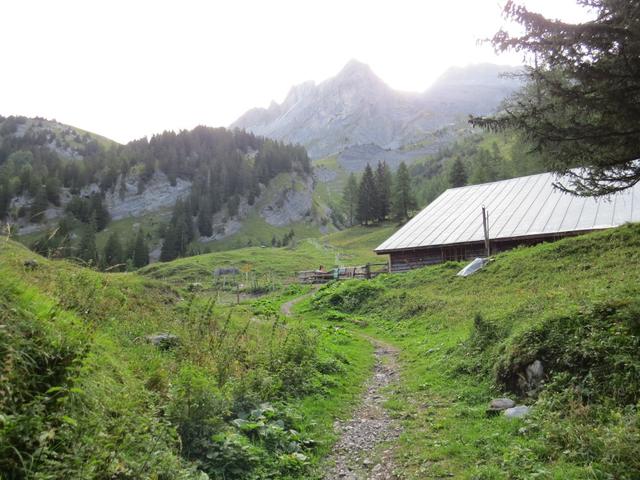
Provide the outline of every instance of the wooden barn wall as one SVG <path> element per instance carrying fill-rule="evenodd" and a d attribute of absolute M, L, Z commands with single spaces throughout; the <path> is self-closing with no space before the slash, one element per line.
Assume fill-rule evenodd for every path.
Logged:
<path fill-rule="evenodd" d="M 399 272 L 430 265 L 451 261 L 469 260 L 478 257 L 486 256 L 484 242 L 475 242 L 475 243 L 409 250 L 404 250 L 390 253 L 390 271 L 395 272 Z M 491 240 L 491 254 L 513 249 L 518 246 L 529 246 L 548 241 L 552 241 L 569 236 L 574 236 L 587 232 L 570 232 L 572 233 L 560 234 L 524 239 Z"/>

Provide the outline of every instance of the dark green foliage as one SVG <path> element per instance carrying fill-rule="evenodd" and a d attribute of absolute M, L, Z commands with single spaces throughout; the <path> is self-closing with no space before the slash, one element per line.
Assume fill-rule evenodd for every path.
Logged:
<path fill-rule="evenodd" d="M 72 399 L 73 376 L 78 373 L 78 361 L 86 353 L 86 348 L 73 333 L 74 327 L 62 318 L 57 326 L 47 325 L 34 315 L 22 309 L 9 308 L 18 293 L 6 284 L 0 292 L 0 318 L 4 328 L 0 329 L 0 362 L 3 366 L 0 388 L 0 468 L 4 478 L 13 479 L 29 478 L 27 473 L 34 467 L 55 459 L 61 453 L 70 453 L 74 447 L 69 438 L 74 419 L 65 416 L 66 403 Z M 55 318 L 56 312 L 52 310 L 50 317 Z"/>
<path fill-rule="evenodd" d="M 518 379 L 530 363 L 537 359 L 542 361 L 552 379 L 551 390 L 560 391 L 571 389 L 586 403 L 609 401 L 624 405 L 635 405 L 640 399 L 640 303 L 635 299 L 625 299 L 590 305 L 576 312 L 566 316 L 551 317 L 520 334 L 511 341 L 504 356 L 496 367 L 496 382 L 511 390 L 519 392 Z"/>
<path fill-rule="evenodd" d="M 93 193 L 90 197 L 86 198 L 77 196 L 73 197 L 65 207 L 65 211 L 73 216 L 81 222 L 87 224 L 94 221 L 97 231 L 101 231 L 107 226 L 110 221 L 110 215 L 103 201 L 102 195 L 98 193 Z"/>
<path fill-rule="evenodd" d="M 260 193 L 260 183 L 265 184 L 281 173 L 291 173 L 306 176 L 311 173 L 311 163 L 304 148 L 266 139 L 241 130 L 230 131 L 223 128 L 198 127 L 190 131 L 168 132 L 131 142 L 125 145 L 112 145 L 106 148 L 89 135 L 80 133 L 69 127 L 57 132 L 31 128 L 22 136 L 13 135 L 19 125 L 38 123 L 23 117 L 7 117 L 0 120 L 0 218 L 21 212 L 9 212 L 10 200 L 19 195 L 29 195 L 38 202 L 29 214 L 38 214 L 44 197 L 54 205 L 59 205 L 62 186 L 74 196 L 66 209 L 85 224 L 95 217 L 97 231 L 101 231 L 109 222 L 109 213 L 100 200 L 107 191 L 114 192 L 118 187 L 121 198 L 126 194 L 125 178 L 137 175 L 139 193 L 143 192 L 148 182 L 159 172 L 164 173 L 173 186 L 181 179 L 193 182 L 190 195 L 192 215 L 196 215 L 201 207 L 214 214 L 227 204 L 231 216 L 235 215 L 241 199 L 246 197 L 251 205 Z M 100 186 L 100 192 L 85 198 L 80 196 L 82 189 L 93 184 Z M 82 156 L 82 159 L 65 157 L 60 150 L 66 150 Z M 53 150 L 49 144 L 55 141 L 59 149 Z M 209 232 L 208 225 L 202 225 L 203 232 Z M 68 144 L 67 139 L 73 139 L 73 147 Z M 43 215 L 36 215 L 33 220 L 39 220 Z M 44 188 L 46 197 L 40 193 Z"/>
<path fill-rule="evenodd" d="M 73 221 L 67 217 L 63 217 L 55 229 L 47 231 L 31 245 L 31 249 L 43 256 L 54 258 L 61 258 L 70 256 L 72 251 L 72 242 L 70 234 L 73 227 Z"/>
<path fill-rule="evenodd" d="M 96 231 L 101 231 L 107 226 L 111 219 L 108 210 L 104 204 L 102 196 L 97 193 L 93 193 L 89 199 L 90 203 L 89 211 L 91 212 L 92 217 L 95 221 L 96 225 Z"/>
<path fill-rule="evenodd" d="M 55 177 L 48 177 L 45 182 L 45 189 L 47 198 L 49 202 L 56 206 L 60 206 L 60 184 L 59 180 Z"/>
<path fill-rule="evenodd" d="M 77 248 L 76 257 L 84 261 L 89 265 L 97 265 L 99 259 L 95 236 L 96 231 L 95 222 L 91 222 L 90 224 L 84 226 Z"/>
<path fill-rule="evenodd" d="M 329 308 L 334 308 L 344 312 L 350 313 L 357 312 L 368 300 L 372 299 L 382 291 L 383 287 L 378 283 L 356 280 L 348 280 L 350 281 L 336 282 L 322 288 L 314 298 L 314 302 L 317 306 Z"/>
<path fill-rule="evenodd" d="M 48 206 L 48 202 L 46 190 L 44 188 L 40 188 L 36 194 L 34 199 L 29 208 L 29 215 L 30 221 L 35 222 L 43 222 L 46 218 L 45 213 Z"/>
<path fill-rule="evenodd" d="M 124 260 L 124 251 L 117 232 L 113 232 L 109 237 L 105 245 L 104 252 L 102 259 L 106 267 L 120 266 L 119 270 L 122 269 Z"/>
<path fill-rule="evenodd" d="M 465 174 L 465 183 L 461 183 L 464 176 L 459 175 L 458 184 L 463 185 L 484 183 L 521 176 L 544 172 L 545 168 L 539 154 L 531 151 L 532 146 L 513 136 L 496 136 L 488 148 L 486 135 L 472 135 L 458 140 L 450 146 L 442 149 L 436 154 L 429 157 L 424 161 L 413 164 L 410 168 L 411 183 L 419 199 L 419 205 L 426 205 L 430 203 L 448 188 L 454 186 L 452 175 L 454 171 L 454 165 L 459 161 L 464 166 Z M 497 144 L 498 140 L 505 143 L 501 151 Z"/>
<path fill-rule="evenodd" d="M 450 167 L 448 177 L 450 186 L 455 188 L 465 186 L 468 178 L 466 168 L 463 161 L 460 157 L 455 157 Z"/>
<path fill-rule="evenodd" d="M 136 235 L 134 244 L 133 245 L 133 249 L 130 257 L 135 268 L 141 268 L 149 264 L 149 249 L 144 237 L 144 232 L 140 228 Z"/>
<path fill-rule="evenodd" d="M 369 164 L 367 164 L 361 178 L 358 189 L 358 200 L 356 212 L 356 219 L 362 224 L 366 225 L 375 220 L 377 216 L 375 211 L 376 206 L 377 192 L 375 178 L 372 170 Z"/>
<path fill-rule="evenodd" d="M 376 212 L 376 217 L 378 221 L 383 221 L 390 215 L 391 211 L 392 181 L 392 175 L 387 163 L 383 161 L 378 163 L 375 174 L 376 196 L 375 208 Z"/>
<path fill-rule="evenodd" d="M 237 215 L 240 201 L 240 199 L 238 195 L 234 195 L 228 200 L 227 205 L 227 212 L 230 217 L 233 217 Z"/>
<path fill-rule="evenodd" d="M 354 173 L 351 173 L 348 178 L 347 182 L 343 191 L 342 200 L 343 206 L 345 210 L 348 224 L 349 226 L 353 226 L 356 216 L 358 201 L 358 183 Z"/>
<path fill-rule="evenodd" d="M 637 0 L 581 0 L 577 3 L 594 11 L 593 19 L 584 23 L 574 24 L 549 19 L 511 0 L 504 6 L 504 16 L 518 24 L 519 32 L 516 36 L 501 30 L 493 37 L 492 44 L 497 51 L 513 51 L 522 53 L 529 64 L 522 75 L 528 83 L 518 95 L 508 101 L 503 112 L 489 118 L 472 118 L 470 123 L 491 130 L 515 130 L 533 144 L 535 150 L 541 152 L 548 168 L 572 176 L 571 184 L 562 186 L 581 195 L 602 195 L 630 187 L 640 180 L 640 133 L 637 127 L 640 119 L 640 97 L 636 94 L 640 88 L 640 4 Z M 578 166 L 588 167 L 588 170 L 570 170 Z"/>
<path fill-rule="evenodd" d="M 169 261 L 186 254 L 190 242 L 194 240 L 195 236 L 195 230 L 189 204 L 180 198 L 175 204 L 170 222 L 165 228 L 164 239 L 161 251 L 160 261 Z"/>
<path fill-rule="evenodd" d="M 200 236 L 209 237 L 213 234 L 212 215 L 210 203 L 206 198 L 202 198 L 200 202 L 200 207 L 198 212 L 197 221 L 197 225 Z"/>
<path fill-rule="evenodd" d="M 416 201 L 411 186 L 411 180 L 408 169 L 405 163 L 402 161 L 398 169 L 393 187 L 393 201 L 392 205 L 394 217 L 402 221 L 408 219 L 411 211 L 417 207 Z"/>

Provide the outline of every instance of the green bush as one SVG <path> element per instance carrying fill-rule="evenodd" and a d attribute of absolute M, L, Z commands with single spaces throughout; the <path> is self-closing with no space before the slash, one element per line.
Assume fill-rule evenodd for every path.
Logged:
<path fill-rule="evenodd" d="M 577 391 L 586 402 L 595 402 L 609 398 L 622 405 L 632 405 L 640 401 L 640 337 L 638 333 L 638 319 L 640 315 L 640 301 L 634 299 L 613 300 L 586 306 L 570 315 L 550 317 L 519 334 L 509 342 L 505 352 L 496 365 L 495 375 L 497 383 L 512 391 L 518 391 L 517 379 L 534 360 L 541 360 L 550 379 L 548 387 L 560 391 L 567 389 Z"/>
<path fill-rule="evenodd" d="M 314 298 L 314 304 L 319 307 L 326 308 L 332 308 L 342 312 L 351 313 L 355 312 L 361 309 L 367 301 L 372 300 L 384 290 L 384 287 L 379 283 L 375 281 L 355 280 L 340 282 L 334 282 L 327 285 L 318 292 Z"/>

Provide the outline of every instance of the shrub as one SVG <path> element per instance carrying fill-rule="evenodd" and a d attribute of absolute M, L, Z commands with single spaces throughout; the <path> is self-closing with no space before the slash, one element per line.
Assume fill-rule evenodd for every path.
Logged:
<path fill-rule="evenodd" d="M 558 391 L 568 388 L 577 391 L 586 402 L 595 402 L 607 397 L 622 405 L 635 404 L 640 400 L 640 337 L 638 333 L 638 319 L 640 315 L 640 300 L 612 300 L 602 303 L 590 305 L 568 315 L 547 318 L 512 339 L 504 354 L 497 364 L 495 374 L 498 383 L 513 391 L 518 391 L 517 378 L 524 373 L 527 365 L 538 359 L 543 362 L 546 372 L 551 378 L 551 386 Z"/>
<path fill-rule="evenodd" d="M 335 309 L 343 312 L 352 313 L 362 309 L 367 301 L 376 297 L 384 288 L 381 284 L 374 281 L 354 280 L 337 282 L 329 284 L 321 289 L 316 295 L 314 299 L 316 306 Z"/>

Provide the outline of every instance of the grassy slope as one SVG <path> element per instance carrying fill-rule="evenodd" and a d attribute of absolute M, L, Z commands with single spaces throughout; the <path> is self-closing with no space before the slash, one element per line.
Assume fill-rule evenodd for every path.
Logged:
<path fill-rule="evenodd" d="M 210 281 L 213 270 L 220 267 L 234 266 L 243 271 L 250 271 L 262 277 L 269 276 L 280 282 L 289 282 L 294 278 L 297 271 L 317 268 L 320 264 L 328 268 L 336 265 L 359 265 L 386 261 L 384 257 L 379 257 L 373 253 L 373 249 L 392 233 L 396 227 L 392 225 L 378 227 L 356 227 L 324 236 L 318 239 L 306 239 L 299 242 L 293 247 L 272 248 L 252 247 L 213 253 L 180 259 L 166 263 L 157 263 L 144 268 L 139 272 L 143 275 L 177 284 L 184 284 L 190 282 L 200 282 L 204 284 Z"/>
<path fill-rule="evenodd" d="M 454 276 L 463 264 L 451 263 L 396 275 L 383 276 L 369 282 L 345 282 L 325 287 L 308 315 L 332 319 L 355 319 L 369 323 L 364 332 L 384 338 L 402 348 L 403 386 L 388 403 L 404 421 L 405 429 L 397 454 L 403 475 L 409 478 L 553 478 L 557 479 L 612 478 L 635 478 L 640 466 L 638 447 L 640 439 L 640 421 L 633 405 L 639 398 L 640 366 L 636 309 L 640 295 L 640 226 L 636 225 L 497 255 L 496 261 L 472 277 L 462 278 Z M 538 414 L 522 422 L 484 415 L 488 400 L 505 393 L 504 372 L 512 374 L 537 358 L 542 358 L 551 374 L 549 392 L 539 401 Z M 478 313 L 484 321 L 473 322 Z"/>
<path fill-rule="evenodd" d="M 0 357 L 3 365 L 0 401 L 0 471 L 10 472 L 19 465 L 46 478 L 141 478 L 197 478 L 191 463 L 182 458 L 175 428 L 189 428 L 190 415 L 201 415 L 192 419 L 198 425 L 210 424 L 226 435 L 231 445 L 209 447 L 246 467 L 245 450 L 234 451 L 236 438 L 230 421 L 242 405 L 271 401 L 283 402 L 299 416 L 292 426 L 318 445 L 307 453 L 313 463 L 323 454 L 332 437 L 330 424 L 355 398 L 371 364 L 369 344 L 333 329 L 306 328 L 311 337 L 297 336 L 299 320 L 276 320 L 276 300 L 232 308 L 215 307 L 212 315 L 207 315 L 207 293 L 193 295 L 135 274 L 100 274 L 63 261 L 51 261 L 38 257 L 20 245 L 3 239 L 0 243 Z M 291 478 L 309 478 L 310 473 L 295 457 L 274 453 L 262 457 L 259 465 L 288 472 Z M 145 335 L 168 331 L 181 337 L 181 345 L 166 353 L 144 341 Z M 192 395 L 200 395 L 198 402 L 214 402 L 202 412 L 187 406 Z M 36 258 L 39 266 L 32 270 L 24 267 L 24 260 Z M 282 300 L 302 292 L 297 289 L 282 293 Z M 345 355 L 357 361 L 345 364 Z"/>

